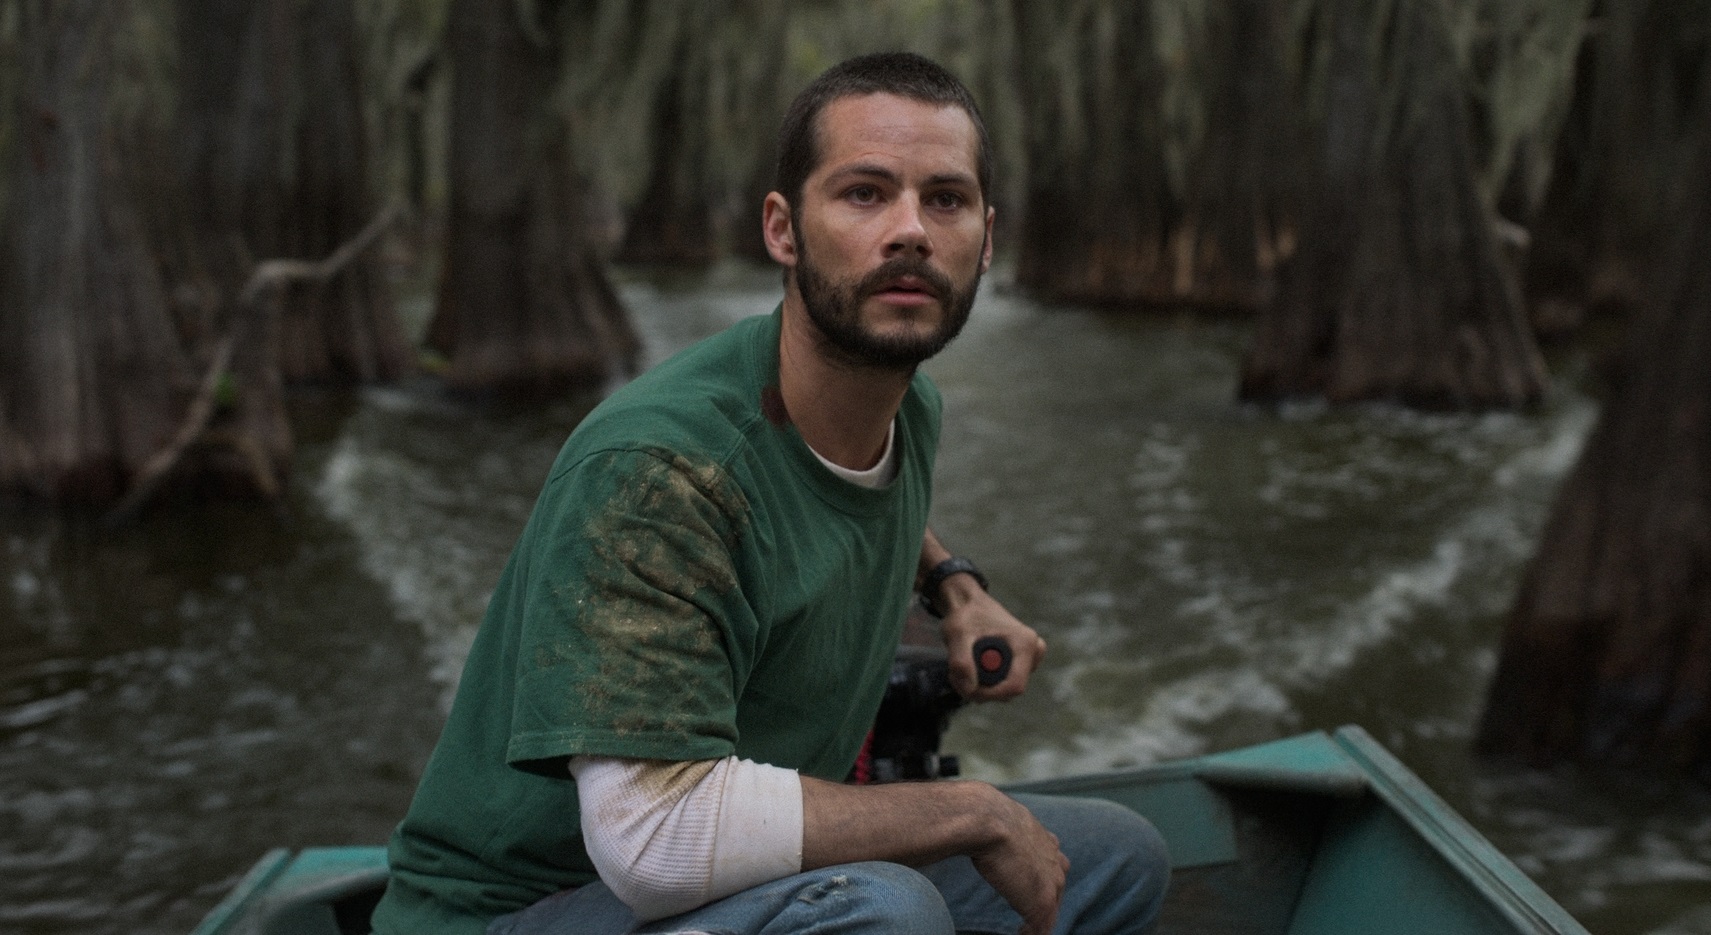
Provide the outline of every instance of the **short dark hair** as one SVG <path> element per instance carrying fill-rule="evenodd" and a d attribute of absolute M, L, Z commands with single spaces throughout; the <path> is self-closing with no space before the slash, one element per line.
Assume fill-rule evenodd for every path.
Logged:
<path fill-rule="evenodd" d="M 983 202 L 990 203 L 991 149 L 988 135 L 975 100 L 966 86 L 946 69 L 921 55 L 904 52 L 883 52 L 850 58 L 824 72 L 795 97 L 780 126 L 775 187 L 789 201 L 793 215 L 797 211 L 805 181 L 819 163 L 818 117 L 828 104 L 846 97 L 885 93 L 924 103 L 959 107 L 967 114 L 977 131 L 976 174 Z"/>

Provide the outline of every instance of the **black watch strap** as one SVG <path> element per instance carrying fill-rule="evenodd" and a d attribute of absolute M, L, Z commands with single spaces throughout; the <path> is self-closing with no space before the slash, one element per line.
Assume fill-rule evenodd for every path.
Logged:
<path fill-rule="evenodd" d="M 968 558 L 954 556 L 944 560 L 933 567 L 924 578 L 920 590 L 922 604 L 929 614 L 942 618 L 944 614 L 944 608 L 939 604 L 941 585 L 950 576 L 963 573 L 972 575 L 983 590 L 988 590 L 988 580 Z"/>

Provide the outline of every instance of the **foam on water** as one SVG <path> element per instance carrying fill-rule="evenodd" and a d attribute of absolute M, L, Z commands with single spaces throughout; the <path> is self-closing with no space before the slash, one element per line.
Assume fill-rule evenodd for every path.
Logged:
<path fill-rule="evenodd" d="M 1496 842 L 1529 875 L 1551 882 L 1554 895 L 1592 931 L 1614 930 L 1641 931 L 1639 919 L 1653 919 L 1647 935 L 1702 935 L 1711 931 L 1706 896 L 1711 893 L 1711 800 L 1704 788 L 1637 774 L 1616 788 L 1608 777 L 1567 769 L 1548 774 L 1529 771 L 1501 771 L 1478 780 L 1475 803 Z M 1650 899 L 1636 899 L 1634 894 L 1650 894 Z"/>
<path fill-rule="evenodd" d="M 1386 688 L 1362 683 L 1361 671 L 1378 653 L 1442 659 L 1455 670 L 1488 673 L 1494 656 L 1488 643 L 1470 643 L 1457 635 L 1505 609 L 1518 571 L 1530 554 L 1549 492 L 1572 463 L 1594 417 L 1592 403 L 1571 394 L 1544 415 L 1423 415 L 1381 405 L 1344 413 L 1319 406 L 1294 406 L 1283 417 L 1189 423 L 1159 419 L 1136 427 L 1127 440 L 1125 485 L 1131 492 L 1124 510 L 1105 512 L 1083 526 L 1044 537 L 1036 552 L 1057 567 L 1100 564 L 1113 549 L 1123 549 L 1139 573 L 1084 590 L 1071 585 L 1042 596 L 1054 653 L 1040 679 L 1064 714 L 1037 715 L 1018 702 L 1017 719 L 1043 718 L 1071 737 L 1041 744 L 1018 756 L 1002 715 L 981 709 L 949 738 L 977 774 L 1005 780 L 1083 772 L 1192 754 L 1314 726 L 1300 707 L 1335 684 L 1374 696 Z M 1471 677 L 1449 687 L 1448 716 L 1419 722 L 1418 731 L 1438 738 L 1465 733 L 1484 681 Z M 1096 477 L 1108 472 L 1086 464 L 1083 472 Z M 1061 505 L 1088 515 L 1082 502 Z"/>
<path fill-rule="evenodd" d="M 505 551 L 493 552 L 493 537 L 481 535 L 483 526 L 493 524 L 459 508 L 455 492 L 469 490 L 469 484 L 442 485 L 431 469 L 391 449 L 370 444 L 371 436 L 359 431 L 343 435 L 328 458 L 314 489 L 329 517 L 342 521 L 359 541 L 361 560 L 366 573 L 384 585 L 399 615 L 422 626 L 432 661 L 432 677 L 447 687 L 446 704 L 459 677 L 475 627 L 481 617 Z M 385 406 L 357 417 L 373 418 L 398 409 Z"/>

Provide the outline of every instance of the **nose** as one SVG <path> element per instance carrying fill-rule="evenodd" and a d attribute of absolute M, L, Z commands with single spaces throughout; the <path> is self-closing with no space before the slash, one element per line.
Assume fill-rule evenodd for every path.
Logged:
<path fill-rule="evenodd" d="M 923 207 L 917 197 L 910 196 L 897 199 L 892 210 L 892 222 L 887 239 L 886 254 L 888 258 L 913 252 L 925 257 L 932 253 L 931 241 L 924 222 Z"/>

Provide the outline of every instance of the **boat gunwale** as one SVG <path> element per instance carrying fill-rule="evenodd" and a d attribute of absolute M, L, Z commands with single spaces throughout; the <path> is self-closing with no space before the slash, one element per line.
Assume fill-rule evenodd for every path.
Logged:
<path fill-rule="evenodd" d="M 1546 935 L 1591 935 L 1588 931 L 1470 823 L 1364 729 L 1356 725 L 1346 725 L 1336 730 L 1331 738 L 1368 773 L 1373 793 L 1473 886 L 1492 899 L 1493 906 L 1521 929 Z"/>
<path fill-rule="evenodd" d="M 1100 796 L 1102 792 L 1181 782 L 1198 783 L 1213 789 L 1267 790 L 1319 797 L 1352 805 L 1370 796 L 1505 921 L 1522 935 L 1591 935 L 1484 836 L 1360 726 L 1347 724 L 1331 733 L 1315 731 L 1249 747 L 1152 765 L 1001 785 L 1003 791 Z M 302 862 L 314 863 L 317 855 L 360 855 L 384 870 L 385 849 L 367 844 L 300 849 L 275 848 L 266 852 L 217 906 L 209 912 L 191 935 L 231 935 L 249 912 L 268 901 L 272 888 Z M 1279 764 L 1274 753 L 1289 751 Z"/>

